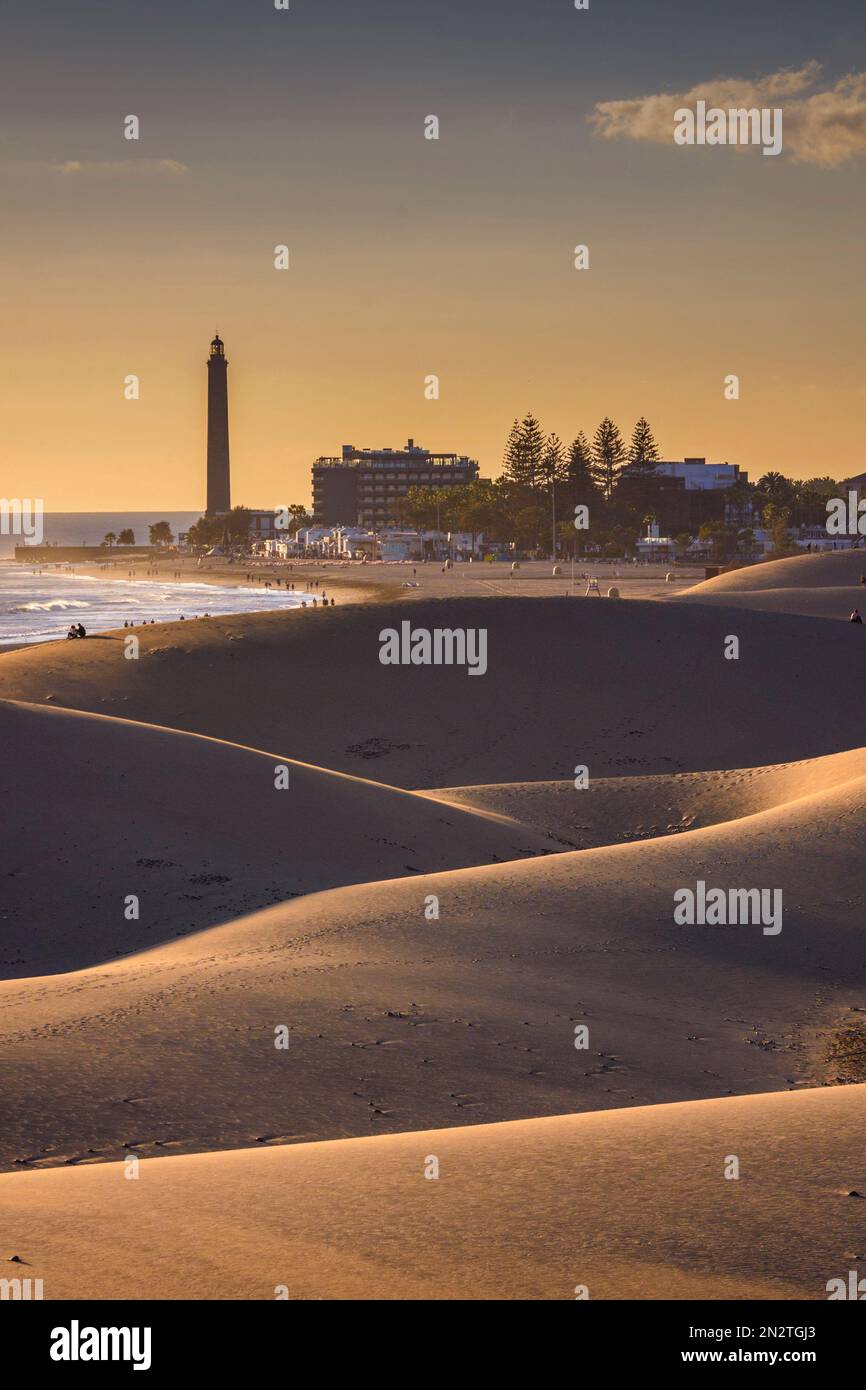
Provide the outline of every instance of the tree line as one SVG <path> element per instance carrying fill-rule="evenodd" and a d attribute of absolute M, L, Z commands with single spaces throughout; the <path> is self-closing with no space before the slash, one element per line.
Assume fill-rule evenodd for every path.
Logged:
<path fill-rule="evenodd" d="M 397 504 L 400 521 L 417 528 L 459 530 L 526 551 L 573 553 L 589 548 L 610 556 L 630 554 L 649 521 L 658 520 L 664 525 L 672 494 L 663 492 L 665 481 L 654 472 L 661 456 L 652 428 L 643 415 L 636 423 L 627 441 L 611 417 L 602 418 L 590 442 L 582 430 L 566 446 L 555 433 L 547 434 L 531 411 L 513 424 L 506 442 L 501 476 L 494 480 L 480 479 L 466 485 L 445 489 L 414 488 Z M 693 531 L 717 560 L 750 553 L 754 545 L 754 527 L 762 524 L 770 530 L 776 555 L 794 548 L 787 528 L 825 523 L 827 498 L 845 495 L 843 484 L 826 475 L 805 480 L 792 480 L 777 472 L 767 472 L 753 484 L 740 477 L 729 489 L 696 497 L 696 512 L 703 505 L 717 513 L 695 523 Z M 578 504 L 589 509 L 589 530 L 575 530 L 574 513 Z M 685 554 L 693 533 L 675 526 L 676 547 Z"/>
<path fill-rule="evenodd" d="M 658 520 L 685 554 L 694 533 L 707 544 L 714 559 L 725 560 L 752 552 L 756 524 L 769 528 L 777 555 L 790 552 L 789 527 L 824 524 L 828 498 L 846 494 L 842 484 L 827 476 L 795 481 L 777 472 L 765 472 L 754 485 L 741 478 L 721 493 L 690 494 L 697 519 L 688 531 L 664 518 L 681 498 L 655 471 L 661 455 L 650 423 L 641 415 L 627 439 L 608 415 L 600 421 L 590 441 L 582 430 L 566 445 L 556 433 L 547 433 L 531 411 L 515 420 L 506 441 L 500 477 L 447 487 L 415 486 L 393 504 L 396 524 L 417 530 L 461 531 L 475 538 L 482 533 L 491 544 L 537 554 L 576 554 L 588 549 L 610 556 L 630 555 L 649 521 Z M 249 509 L 238 505 L 227 516 L 203 516 L 189 529 L 188 542 L 195 551 L 215 546 L 244 547 L 250 540 Z M 289 507 L 288 536 L 313 523 L 304 506 Z M 580 506 L 588 509 L 589 529 L 575 529 L 575 509 Z"/>
<path fill-rule="evenodd" d="M 160 521 L 149 525 L 149 542 L 151 546 L 166 546 L 173 544 L 174 538 L 170 525 L 167 521 Z M 133 528 L 124 528 L 118 534 L 111 531 L 107 532 L 100 545 L 110 549 L 116 545 L 122 547 L 133 547 L 136 543 Z"/>
<path fill-rule="evenodd" d="M 466 485 L 446 489 L 414 488 L 398 504 L 399 519 L 405 524 L 433 529 L 437 513 L 440 527 L 484 535 L 490 541 L 528 551 L 570 551 L 583 548 L 587 541 L 620 554 L 637 535 L 646 516 L 659 452 L 651 427 L 643 416 L 637 421 L 627 442 L 610 416 L 600 422 L 590 442 L 581 430 L 567 446 L 556 433 L 546 434 L 538 419 L 529 411 L 521 420 L 515 419 L 506 442 L 501 476 L 494 480 L 480 479 Z M 576 532 L 574 518 L 577 506 L 587 507 L 591 531 Z M 630 480 L 627 494 L 619 485 L 626 471 Z"/>

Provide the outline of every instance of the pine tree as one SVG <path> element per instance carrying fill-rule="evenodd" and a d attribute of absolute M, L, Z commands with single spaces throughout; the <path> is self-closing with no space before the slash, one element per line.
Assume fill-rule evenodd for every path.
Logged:
<path fill-rule="evenodd" d="M 545 441 L 541 472 L 543 481 L 546 485 L 550 501 L 551 553 L 555 559 L 557 551 L 557 517 L 558 495 L 565 478 L 565 462 L 562 442 L 556 434 L 552 433 Z"/>
<path fill-rule="evenodd" d="M 652 473 L 656 464 L 659 460 L 659 451 L 650 426 L 646 418 L 642 416 L 635 424 L 628 451 L 628 467 L 636 472 Z"/>
<path fill-rule="evenodd" d="M 520 427 L 517 418 L 515 418 L 508 436 L 503 457 L 503 476 L 512 480 L 520 470 Z"/>
<path fill-rule="evenodd" d="M 571 444 L 565 462 L 565 475 L 569 498 L 573 506 L 579 504 L 589 505 L 593 502 L 599 501 L 601 496 L 590 446 L 582 430 Z"/>
<path fill-rule="evenodd" d="M 626 458 L 626 449 L 619 430 L 609 416 L 600 422 L 595 434 L 592 447 L 592 455 L 597 477 L 605 497 L 609 499 L 613 492 L 618 474 Z"/>
<path fill-rule="evenodd" d="M 539 479 L 548 489 L 553 485 L 558 486 L 566 479 L 564 448 L 561 441 L 555 433 L 547 437 L 545 442 Z"/>
<path fill-rule="evenodd" d="M 535 488 L 544 485 L 543 467 L 545 448 L 545 438 L 538 420 L 529 412 L 520 423 L 515 420 L 507 442 L 504 460 L 504 472 L 509 481 L 525 487 Z"/>

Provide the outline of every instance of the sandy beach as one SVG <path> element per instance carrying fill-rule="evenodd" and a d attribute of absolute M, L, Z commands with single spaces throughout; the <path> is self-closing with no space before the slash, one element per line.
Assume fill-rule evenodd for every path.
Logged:
<path fill-rule="evenodd" d="M 587 586 L 586 575 L 597 579 L 604 594 L 611 586 L 619 587 L 622 597 L 667 598 L 672 590 L 689 588 L 703 580 L 705 566 L 634 565 L 625 561 L 576 559 L 573 567 L 566 559 L 558 562 L 559 575 L 554 576 L 551 561 L 522 561 L 514 571 L 510 562 L 456 562 L 450 569 L 438 562 L 361 563 L 311 559 L 269 562 L 260 558 L 247 564 L 216 558 L 198 560 L 154 557 L 153 561 L 130 564 L 118 557 L 99 564 L 69 564 L 68 572 L 92 576 L 95 572 L 106 578 L 143 578 L 150 575 L 183 582 L 208 583 L 219 586 L 258 588 L 266 584 L 294 584 L 299 590 L 315 583 L 342 603 L 387 601 L 399 595 L 401 602 L 409 599 L 485 596 L 558 597 L 570 594 L 583 596 Z M 673 576 L 671 583 L 666 582 L 667 573 Z"/>
<path fill-rule="evenodd" d="M 292 571 L 338 597 L 336 607 L 237 615 L 141 628 L 138 659 L 124 658 L 122 631 L 0 654 L 4 771 L 22 812 L 8 840 L 0 989 L 5 1086 L 0 1119 L 0 1196 L 8 1245 L 54 1297 L 79 1297 L 272 1299 L 283 1284 L 294 1298 L 572 1298 L 583 1283 L 595 1298 L 817 1299 L 863 1248 L 865 1171 L 859 1138 L 866 1095 L 866 1007 L 860 857 L 866 818 L 866 768 L 859 677 L 866 664 L 862 630 L 835 621 L 859 583 L 858 557 L 838 555 L 773 562 L 693 585 L 657 573 L 611 576 L 628 602 L 569 596 L 548 570 L 424 572 L 410 591 L 404 569 Z M 414 627 L 486 630 L 489 668 L 480 680 L 459 666 L 383 666 L 378 634 L 409 616 Z M 673 893 L 697 882 L 781 891 L 784 927 L 675 923 Z M 729 1154 L 743 1164 L 739 1182 L 724 1179 Z M 192 1272 L 177 1256 L 195 1246 Z"/>

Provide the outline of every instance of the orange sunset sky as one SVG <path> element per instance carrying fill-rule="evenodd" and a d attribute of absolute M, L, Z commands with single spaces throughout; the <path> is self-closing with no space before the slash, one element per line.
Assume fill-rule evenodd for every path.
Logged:
<path fill-rule="evenodd" d="M 43 497 L 47 511 L 203 507 L 207 344 L 218 327 L 229 358 L 233 501 L 261 507 L 309 500 L 310 462 L 344 444 L 399 447 L 409 435 L 430 448 L 470 454 L 495 477 L 512 418 L 531 409 L 566 441 L 610 413 L 625 433 L 645 413 L 666 458 L 699 455 L 740 464 L 753 480 L 767 470 L 844 477 L 866 469 L 863 258 L 866 55 L 855 3 L 787 7 L 784 26 L 740 0 L 722 7 L 629 2 L 579 13 L 566 3 L 409 5 L 294 4 L 289 12 L 217 3 L 8 5 L 2 22 L 0 174 L 4 207 L 1 350 L 3 495 Z M 667 105 L 717 84 L 722 91 L 784 108 L 786 147 L 777 159 L 753 150 L 678 148 L 668 136 Z M 725 374 L 739 374 L 741 400 L 724 400 Z M 575 244 L 590 246 L 590 270 L 573 270 Z M 275 244 L 290 246 L 291 269 L 273 269 Z M 122 138 L 127 113 L 140 116 L 141 139 Z M 124 400 L 124 377 L 139 375 L 141 399 Z M 439 115 L 440 140 L 424 140 L 424 117 Z M 424 377 L 439 375 L 440 400 L 424 400 Z"/>

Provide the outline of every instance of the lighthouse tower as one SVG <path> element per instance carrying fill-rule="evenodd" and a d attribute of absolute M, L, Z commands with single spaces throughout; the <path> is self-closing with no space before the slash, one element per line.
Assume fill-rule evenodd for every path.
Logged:
<path fill-rule="evenodd" d="M 207 497 L 206 511 L 209 516 L 230 511 L 230 481 L 228 415 L 227 368 L 223 342 L 217 334 L 211 342 L 208 363 Z"/>

